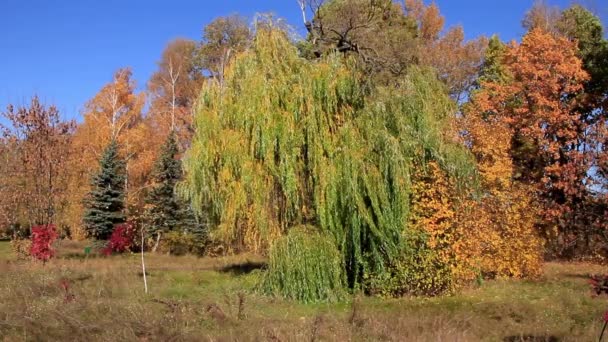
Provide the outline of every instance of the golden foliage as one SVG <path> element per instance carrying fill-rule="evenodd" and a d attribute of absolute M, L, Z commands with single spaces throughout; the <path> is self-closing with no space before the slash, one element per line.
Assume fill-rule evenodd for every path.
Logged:
<path fill-rule="evenodd" d="M 471 280 L 480 274 L 486 277 L 534 277 L 540 274 L 541 270 L 543 253 L 543 243 L 537 232 L 535 225 L 539 212 L 534 201 L 525 187 L 514 184 L 511 189 L 505 191 L 500 194 L 488 195 L 478 201 L 467 201 L 462 204 L 458 211 L 457 221 L 459 226 L 459 241 L 453 246 L 457 260 L 463 261 L 457 263 L 456 278 L 462 281 Z"/>
<path fill-rule="evenodd" d="M 456 225 L 454 220 L 456 216 L 452 197 L 454 194 L 453 184 L 451 184 L 447 176 L 440 168 L 436 162 L 430 162 L 426 168 L 418 168 L 415 172 L 412 187 L 412 206 L 410 219 L 414 229 L 420 230 L 427 234 L 428 238 L 427 242 L 428 247 L 436 251 L 444 263 L 451 263 L 453 258 L 451 248 L 456 237 L 455 232 Z"/>
<path fill-rule="evenodd" d="M 481 276 L 488 277 L 534 277 L 540 273 L 542 258 L 542 242 L 537 233 L 534 225 L 538 216 L 538 210 L 529 192 L 519 185 L 513 184 L 509 181 L 510 175 L 502 173 L 507 179 L 492 174 L 489 182 L 485 175 L 491 174 L 487 171 L 482 175 L 486 191 L 480 199 L 463 198 L 457 195 L 453 185 L 443 171 L 434 163 L 430 163 L 425 170 L 418 170 L 413 184 L 411 221 L 416 229 L 425 233 L 427 237 L 427 247 L 435 252 L 441 264 L 450 270 L 449 274 L 443 274 L 443 277 L 450 277 L 456 286 L 463 285 Z M 488 186 L 488 184 L 498 184 L 498 186 Z"/>
<path fill-rule="evenodd" d="M 148 83 L 148 92 L 150 99 L 150 107 L 146 118 L 151 130 L 150 134 L 154 134 L 157 138 L 147 141 L 151 146 L 150 150 L 156 151 L 160 150 L 161 145 L 172 131 L 176 133 L 179 141 L 180 151 L 189 145 L 193 133 L 192 120 L 192 108 L 200 91 L 202 85 L 205 79 L 196 66 L 197 45 L 195 41 L 184 39 L 175 39 L 167 44 L 158 63 L 158 69 L 151 77 Z"/>
<path fill-rule="evenodd" d="M 540 213 L 534 189 L 513 179 L 515 170 L 512 157 L 512 144 L 514 131 L 501 112 L 496 109 L 495 104 L 499 102 L 501 88 L 511 79 L 499 78 L 490 83 L 485 83 L 481 89 L 473 93 L 471 100 L 464 108 L 464 116 L 460 121 L 461 127 L 466 133 L 467 143 L 477 160 L 483 192 L 479 201 L 465 200 L 461 203 L 456 220 L 459 225 L 460 240 L 454 247 L 457 251 L 456 255 L 466 261 L 459 271 L 458 279 L 471 279 L 479 274 L 502 277 L 522 277 L 539 275 L 544 247 L 536 226 Z"/>
<path fill-rule="evenodd" d="M 457 100 L 462 100 L 473 85 L 483 60 L 484 52 L 488 42 L 487 38 L 482 36 L 474 40 L 465 41 L 463 28 L 459 26 L 449 28 L 443 35 L 445 20 L 435 3 L 425 6 L 422 0 L 405 0 L 407 16 L 416 22 L 418 26 L 418 34 L 420 38 L 417 55 L 420 64 L 431 66 L 437 70 L 439 76 L 448 87 L 449 93 Z"/>
<path fill-rule="evenodd" d="M 577 54 L 576 43 L 536 28 L 526 34 L 520 44 L 513 44 L 502 53 L 502 58 L 494 60 L 504 65 L 502 77 L 482 81 L 480 90 L 475 93 L 469 106 L 465 121 L 472 149 L 478 160 L 480 169 L 492 195 L 508 201 L 506 194 L 512 189 L 511 178 L 529 186 L 530 196 L 536 195 L 542 207 L 541 216 L 544 233 L 567 230 L 578 225 L 576 212 L 588 192 L 587 183 L 593 159 L 588 151 L 595 144 L 592 140 L 594 129 L 592 121 L 580 113 L 580 94 L 588 77 Z"/>
<path fill-rule="evenodd" d="M 115 74 L 112 81 L 103 87 L 86 105 L 84 113 L 84 122 L 77 127 L 70 152 L 74 156 L 70 170 L 69 197 L 67 212 L 65 221 L 71 228 L 71 234 L 77 239 L 84 238 L 84 231 L 82 227 L 83 199 L 90 189 L 90 180 L 96 169 L 101 153 L 114 136 L 121 145 L 121 152 L 127 161 L 127 205 L 139 207 L 143 198 L 141 191 L 145 186 L 153 165 L 155 154 L 154 145 L 149 143 L 153 134 L 150 125 L 142 116 L 142 111 L 145 101 L 144 93 L 135 93 L 135 84 L 129 69 L 120 69 Z"/>
<path fill-rule="evenodd" d="M 588 166 L 581 162 L 582 156 L 580 146 L 585 143 L 585 125 L 581 120 L 581 114 L 577 112 L 577 93 L 582 90 L 584 82 L 589 79 L 587 73 L 583 70 L 581 61 L 576 55 L 576 44 L 564 38 L 557 38 L 536 28 L 527 34 L 520 45 L 514 45 L 505 53 L 504 62 L 510 75 L 509 82 L 488 82 L 482 84 L 482 90 L 475 100 L 476 104 L 485 116 L 497 116 L 488 120 L 500 121 L 510 132 L 513 138 L 509 152 L 514 162 L 516 176 L 522 180 L 538 184 L 541 190 L 553 190 L 563 192 L 567 198 L 584 192 L 584 185 L 581 178 L 585 177 Z"/>
<path fill-rule="evenodd" d="M 19 260 L 28 260 L 32 257 L 30 252 L 32 243 L 30 239 L 12 239 L 10 242 L 11 249 L 15 256 Z"/>

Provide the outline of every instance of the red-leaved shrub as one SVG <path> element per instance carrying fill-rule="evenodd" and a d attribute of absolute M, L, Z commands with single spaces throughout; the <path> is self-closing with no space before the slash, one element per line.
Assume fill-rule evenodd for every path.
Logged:
<path fill-rule="evenodd" d="M 51 259 L 55 254 L 55 250 L 53 249 L 52 244 L 58 236 L 55 225 L 51 224 L 46 224 L 32 227 L 31 240 L 31 247 L 30 252 L 32 257 L 43 262 L 44 263 Z"/>
<path fill-rule="evenodd" d="M 107 256 L 113 253 L 122 253 L 127 251 L 133 246 L 135 237 L 135 229 L 131 223 L 123 223 L 115 226 L 115 227 L 106 246 L 102 251 L 103 254 Z"/>
<path fill-rule="evenodd" d="M 592 287 L 595 296 L 608 295 L 608 274 L 606 275 L 600 275 L 592 276 L 589 281 Z M 604 333 L 608 324 L 608 311 L 606 311 L 603 316 L 604 324 L 598 341 L 602 341 Z"/>
<path fill-rule="evenodd" d="M 64 293 L 64 302 L 66 303 L 74 301 L 75 297 L 75 296 L 70 290 L 70 282 L 68 279 L 62 278 L 59 283 L 59 284 L 62 289 Z"/>
<path fill-rule="evenodd" d="M 594 295 L 599 296 L 604 295 L 608 295 L 608 275 L 595 275 L 590 277 L 589 281 L 592 287 L 594 294 Z"/>

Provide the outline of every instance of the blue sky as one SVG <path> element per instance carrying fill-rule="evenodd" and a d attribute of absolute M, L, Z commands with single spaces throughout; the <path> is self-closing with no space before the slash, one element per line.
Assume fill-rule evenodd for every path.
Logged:
<path fill-rule="evenodd" d="M 0 0 L 0 111 L 5 110 L 7 103 L 24 104 L 36 93 L 46 104 L 55 104 L 66 118 L 77 118 L 84 103 L 94 95 L 111 77 L 114 70 L 127 66 L 132 68 L 139 87 L 143 89 L 150 75 L 154 72 L 157 62 L 166 43 L 177 37 L 186 37 L 198 40 L 205 24 L 218 16 L 236 13 L 251 17 L 258 12 L 273 12 L 301 29 L 301 18 L 296 0 L 174 0 L 170 1 L 136 0 Z M 498 33 L 503 40 L 518 39 L 523 32 L 520 23 L 524 13 L 531 6 L 532 0 L 489 1 L 485 0 L 436 0 L 449 25 L 462 24 L 468 38 L 483 34 Z M 608 12 L 608 0 L 595 0 L 595 7 L 605 20 Z M 570 0 L 550 0 L 550 4 L 566 7 L 570 4 Z"/>

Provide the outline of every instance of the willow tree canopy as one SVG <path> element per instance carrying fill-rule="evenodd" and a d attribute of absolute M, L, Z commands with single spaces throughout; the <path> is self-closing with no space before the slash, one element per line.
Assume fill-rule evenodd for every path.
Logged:
<path fill-rule="evenodd" d="M 422 167 L 430 160 L 436 161 L 448 175 L 462 182 L 468 182 L 474 176 L 474 163 L 464 148 L 454 142 L 448 132 L 455 107 L 434 74 L 427 70 L 412 68 L 397 89 L 371 89 L 345 58 L 336 55 L 315 63 L 299 57 L 297 50 L 281 31 L 264 28 L 259 30 L 250 49 L 238 57 L 226 72 L 223 84 L 211 83 L 203 87 L 195 117 L 196 133 L 184 162 L 186 177 L 180 188 L 198 210 L 211 217 L 213 238 L 236 250 L 266 252 L 276 239 L 284 235 L 292 226 L 311 225 L 333 240 L 342 254 L 349 285 L 356 286 L 366 271 L 379 271 L 402 246 L 408 232 L 411 174 L 414 167 Z"/>

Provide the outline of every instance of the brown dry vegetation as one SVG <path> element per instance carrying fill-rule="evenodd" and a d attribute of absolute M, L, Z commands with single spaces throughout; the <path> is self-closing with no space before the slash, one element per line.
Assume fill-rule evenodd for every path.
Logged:
<path fill-rule="evenodd" d="M 5 341 L 40 340 L 106 341 L 111 340 L 172 341 L 267 341 L 380 340 L 397 341 L 595 341 L 601 328 L 601 315 L 606 304 L 605 300 L 592 298 L 585 278 L 588 274 L 606 272 L 605 267 L 588 264 L 546 264 L 543 278 L 537 281 L 521 281 L 513 280 L 489 281 L 456 295 L 430 299 L 412 298 L 395 300 L 359 297 L 346 303 L 305 305 L 257 295 L 254 290 L 261 271 L 256 269 L 264 262 L 253 255 L 223 258 L 199 258 L 188 256 L 149 255 L 147 259 L 150 294 L 144 295 L 138 255 L 83 259 L 83 243 L 60 242 L 58 257 L 46 265 L 15 260 L 9 251 L 8 242 L 0 242 L 0 338 Z M 62 286 L 62 280 L 69 284 L 67 291 Z"/>

